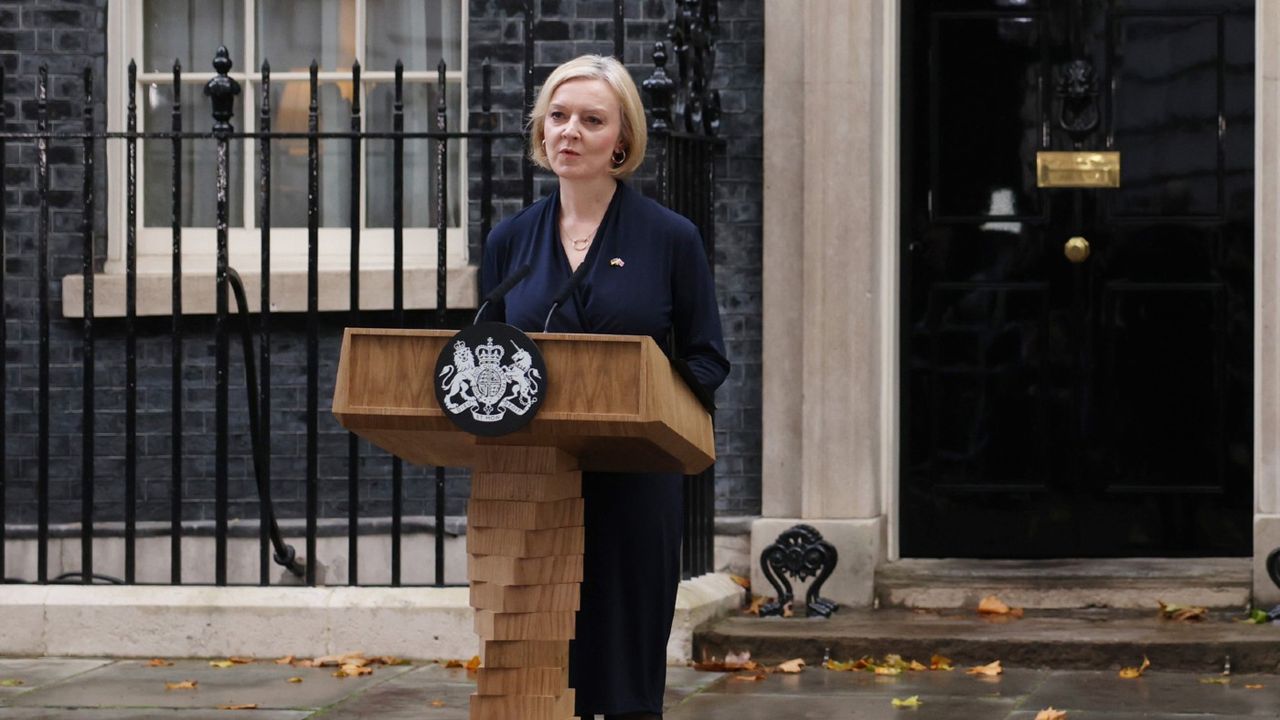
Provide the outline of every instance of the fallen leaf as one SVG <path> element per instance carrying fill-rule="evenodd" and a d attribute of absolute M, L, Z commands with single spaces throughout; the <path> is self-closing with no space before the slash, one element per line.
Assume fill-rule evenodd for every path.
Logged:
<path fill-rule="evenodd" d="M 463 668 L 465 664 L 461 661 L 456 659 L 452 659 L 447 661 L 444 665 L 445 668 Z"/>
<path fill-rule="evenodd" d="M 787 618 L 793 617 L 794 615 L 793 607 L 790 601 L 783 606 L 782 611 L 782 617 Z"/>
<path fill-rule="evenodd" d="M 222 669 L 233 667 L 236 664 L 230 660 L 222 660 L 220 661 L 210 661 L 209 664 L 210 666 Z"/>
<path fill-rule="evenodd" d="M 313 659 L 311 665 L 315 667 L 338 666 L 353 664 L 357 664 L 361 666 L 369 662 L 361 651 L 342 654 L 324 656 Z"/>
<path fill-rule="evenodd" d="M 255 704 L 245 704 L 223 705 L 216 706 L 221 710 L 246 710 L 257 709 L 259 705 Z"/>
<path fill-rule="evenodd" d="M 295 655 L 288 655 L 281 658 L 276 659 L 273 663 L 280 665 L 290 665 L 294 664 L 295 660 Z"/>
<path fill-rule="evenodd" d="M 166 682 L 165 685 L 166 690 L 192 690 L 197 689 L 198 681 L 194 680 L 185 680 L 177 682 Z"/>
<path fill-rule="evenodd" d="M 966 671 L 967 674 L 978 676 L 997 676 L 1003 673 L 1001 665 L 1001 661 L 997 660 L 989 664 L 972 668 Z"/>
<path fill-rule="evenodd" d="M 827 660 L 823 666 L 827 669 L 833 671 L 850 671 L 854 670 L 854 661 L 851 660 L 842 662 L 831 660 Z"/>
<path fill-rule="evenodd" d="M 373 668 L 364 665 L 346 664 L 341 666 L 339 670 L 333 673 L 333 676 L 342 678 L 349 677 L 356 677 L 365 675 L 369 675 L 373 673 Z"/>
<path fill-rule="evenodd" d="M 1226 677 L 1204 677 L 1199 679 L 1201 684 L 1230 685 L 1230 679 Z"/>
<path fill-rule="evenodd" d="M 887 654 L 882 660 L 881 665 L 902 670 L 906 669 L 908 666 L 907 662 L 898 654 Z"/>
<path fill-rule="evenodd" d="M 757 662 L 750 660 L 750 651 L 743 651 L 739 653 L 730 652 L 726 655 L 723 663 L 724 671 L 746 670 L 748 671 L 755 670 L 759 667 Z"/>
<path fill-rule="evenodd" d="M 904 699 L 894 698 L 891 701 L 891 706 L 899 708 L 913 708 L 920 707 L 923 703 L 919 700 L 919 696 L 912 696 Z"/>
<path fill-rule="evenodd" d="M 294 684 L 303 683 L 303 678 L 294 676 L 296 677 L 291 677 L 287 679 L 288 683 Z"/>
<path fill-rule="evenodd" d="M 379 663 L 386 666 L 391 666 L 412 665 L 411 661 L 407 659 L 394 657 L 395 656 L 382 656 L 372 659 L 372 662 Z"/>
<path fill-rule="evenodd" d="M 149 661 L 148 666 L 151 667 L 164 667 L 171 666 L 174 664 L 172 662 L 164 659 L 158 658 L 154 658 Z"/>
<path fill-rule="evenodd" d="M 464 666 L 467 671 L 472 673 L 477 672 L 482 665 L 481 659 L 479 655 L 475 655 Z"/>
<path fill-rule="evenodd" d="M 951 659 L 935 653 L 931 658 L 930 665 L 930 670 L 941 671 L 951 671 L 954 669 Z"/>
<path fill-rule="evenodd" d="M 1265 686 L 1262 684 L 1247 684 L 1243 687 L 1246 689 L 1253 690 L 1263 689 Z"/>
<path fill-rule="evenodd" d="M 930 669 L 925 666 L 914 659 L 910 661 L 907 667 L 908 670 L 915 671 L 926 671 Z"/>
<path fill-rule="evenodd" d="M 874 673 L 879 676 L 894 676 L 902 674 L 902 669 L 897 667 L 883 666 L 878 666 L 874 668 Z"/>
<path fill-rule="evenodd" d="M 440 708 L 445 706 L 445 702 L 440 699 L 435 699 L 430 703 L 432 707 Z"/>
<path fill-rule="evenodd" d="M 743 609 L 743 613 L 749 615 L 759 616 L 763 605 L 770 599 L 757 595 L 753 595 L 749 605 Z"/>
<path fill-rule="evenodd" d="M 1135 679 L 1141 677 L 1145 670 L 1149 668 L 1151 664 L 1148 658 L 1144 656 L 1142 665 L 1138 667 L 1130 667 L 1122 668 L 1119 673 L 1119 677 L 1123 679 Z"/>
<path fill-rule="evenodd" d="M 17 687 L 21 686 L 25 684 L 23 680 L 19 679 L 14 679 L 0 679 L 0 687 Z"/>
<path fill-rule="evenodd" d="M 1049 707 L 1038 712 L 1034 720 L 1066 720 L 1067 716 L 1066 711 L 1059 710 Z"/>
<path fill-rule="evenodd" d="M 740 576 L 740 575 L 731 574 L 730 579 L 735 583 L 744 588 L 749 590 L 751 586 L 751 582 L 749 577 Z"/>
<path fill-rule="evenodd" d="M 747 682 L 761 681 L 766 678 L 766 673 L 762 672 L 758 672 L 750 674 L 739 674 L 731 676 L 730 681 Z"/>
<path fill-rule="evenodd" d="M 1160 618 L 1176 621 L 1198 621 L 1206 618 L 1208 610 L 1204 607 L 1200 607 L 1182 606 L 1174 604 L 1167 604 L 1162 601 L 1158 601 L 1160 608 Z"/>
<path fill-rule="evenodd" d="M 980 614 L 999 614 L 1001 615 L 1008 614 L 1011 610 L 1010 606 L 999 600 L 997 596 L 990 595 L 983 598 L 980 602 L 977 609 Z"/>
<path fill-rule="evenodd" d="M 801 658 L 796 658 L 777 665 L 777 671 L 784 673 L 800 673 L 806 665 L 805 661 Z"/>
<path fill-rule="evenodd" d="M 1271 622 L 1271 616 L 1266 610 L 1258 609 L 1254 609 L 1250 611 L 1248 618 L 1243 618 L 1242 622 L 1249 624 L 1267 624 Z"/>
<path fill-rule="evenodd" d="M 745 651 L 741 653 L 728 653 L 723 661 L 718 661 L 714 659 L 693 663 L 692 668 L 699 671 L 718 672 L 752 671 L 758 669 L 759 665 L 754 661 L 750 660 L 750 653 Z"/>
<path fill-rule="evenodd" d="M 238 664 L 251 664 L 255 662 L 253 658 L 241 656 L 231 656 L 227 659 L 233 663 Z"/>

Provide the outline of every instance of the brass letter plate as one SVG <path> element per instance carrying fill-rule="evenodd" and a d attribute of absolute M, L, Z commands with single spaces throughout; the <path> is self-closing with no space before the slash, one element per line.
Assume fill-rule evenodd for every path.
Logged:
<path fill-rule="evenodd" d="M 1037 186 L 1044 188 L 1115 188 L 1120 186 L 1120 153 L 1115 151 L 1040 151 L 1037 154 Z"/>

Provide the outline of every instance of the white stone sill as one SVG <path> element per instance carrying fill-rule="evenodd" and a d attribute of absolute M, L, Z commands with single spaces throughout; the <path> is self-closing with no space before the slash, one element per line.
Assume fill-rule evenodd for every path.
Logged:
<path fill-rule="evenodd" d="M 271 312 L 306 312 L 308 275 L 305 266 L 273 270 L 271 274 Z M 172 272 L 137 272 L 136 313 L 138 317 L 171 315 L 172 310 Z M 198 265 L 182 273 L 182 312 L 188 315 L 210 315 L 216 312 L 215 278 L 212 268 L 205 270 Z M 94 275 L 94 317 L 124 317 L 126 309 L 126 278 L 122 270 L 109 269 Z M 393 306 L 393 270 L 389 267 L 361 268 L 359 306 L 361 310 L 391 310 Z M 434 309 L 436 305 L 436 266 L 405 266 L 403 307 L 407 310 Z M 318 272 L 318 306 L 321 313 L 349 310 L 350 290 L 350 272 L 346 267 L 328 268 L 321 266 Z M 473 309 L 477 306 L 478 272 L 474 265 L 447 266 L 446 306 L 455 309 Z M 81 318 L 84 314 L 84 278 L 80 273 L 62 277 L 62 310 L 64 318 Z M 251 312 L 259 312 L 261 272 L 255 268 L 239 270 Z M 238 312 L 234 297 L 229 296 L 230 312 Z"/>
<path fill-rule="evenodd" d="M 468 588 L 135 586 L 8 585 L 0 599 L 0 656 L 175 657 L 224 657 L 232 655 L 269 658 L 292 654 L 302 657 L 357 651 L 423 660 L 470 657 L 478 652 Z M 723 574 L 713 574 L 681 582 L 677 595 L 677 608 L 667 650 L 668 664 L 685 664 L 692 655 L 692 632 L 699 626 L 741 608 L 744 590 Z"/>

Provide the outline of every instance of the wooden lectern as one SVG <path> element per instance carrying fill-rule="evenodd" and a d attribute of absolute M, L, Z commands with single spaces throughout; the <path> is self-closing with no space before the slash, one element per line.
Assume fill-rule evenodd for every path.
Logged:
<path fill-rule="evenodd" d="M 344 336 L 332 409 L 342 426 L 400 458 L 420 464 L 466 467 L 473 469 L 467 533 L 470 594 L 483 661 L 470 711 L 471 720 L 567 720 L 574 715 L 573 690 L 568 687 L 568 641 L 573 637 L 584 553 L 582 471 L 606 471 L 699 473 L 715 461 L 711 419 L 650 337 L 574 334 L 532 334 L 547 364 L 547 391 L 537 416 L 522 430 L 496 438 L 483 438 L 458 430 L 439 409 L 434 389 L 436 360 L 454 331 L 348 328 Z"/>

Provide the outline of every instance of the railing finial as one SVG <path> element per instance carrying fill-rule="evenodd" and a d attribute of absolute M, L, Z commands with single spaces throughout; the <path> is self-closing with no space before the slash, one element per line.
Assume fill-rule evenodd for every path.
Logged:
<path fill-rule="evenodd" d="M 650 124 L 650 131 L 656 133 L 665 133 L 671 131 L 672 103 L 676 87 L 675 82 L 666 71 L 667 55 L 665 42 L 655 42 L 652 57 L 655 68 L 650 77 L 643 81 L 642 87 L 650 96 L 652 110 Z"/>
<path fill-rule="evenodd" d="M 228 76 L 233 64 L 227 46 L 219 46 L 212 64 L 218 74 L 207 83 L 204 89 L 204 94 L 212 99 L 214 123 L 213 128 L 214 133 L 229 133 L 235 131 L 230 121 L 234 114 L 234 98 L 241 93 L 240 83 Z"/>

